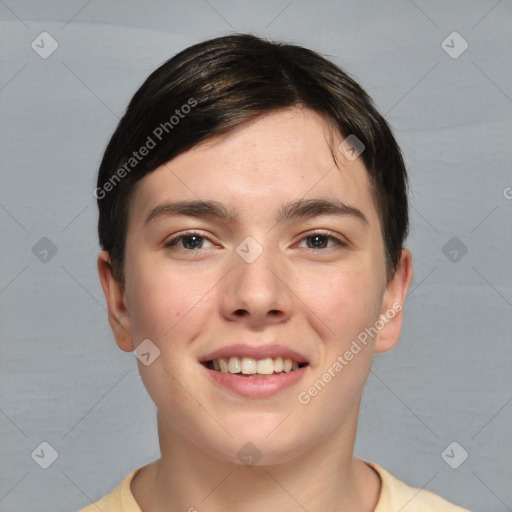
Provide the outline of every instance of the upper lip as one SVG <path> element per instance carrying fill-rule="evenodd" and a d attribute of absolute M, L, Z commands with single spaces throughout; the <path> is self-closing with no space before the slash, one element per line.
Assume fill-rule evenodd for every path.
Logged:
<path fill-rule="evenodd" d="M 302 354 L 296 351 L 281 345 L 275 344 L 271 344 L 254 346 L 245 344 L 235 344 L 220 348 L 201 357 L 200 362 L 212 361 L 221 358 L 228 358 L 232 356 L 245 357 L 250 357 L 256 359 L 274 358 L 281 357 L 284 359 L 288 358 L 300 363 L 307 363 L 308 359 Z"/>

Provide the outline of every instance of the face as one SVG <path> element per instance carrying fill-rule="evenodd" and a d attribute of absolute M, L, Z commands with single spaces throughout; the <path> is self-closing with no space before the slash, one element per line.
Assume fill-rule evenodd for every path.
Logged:
<path fill-rule="evenodd" d="M 140 375 L 170 434 L 183 438 L 216 457 L 240 463 L 237 453 L 246 442 L 252 442 L 263 456 L 262 464 L 288 460 L 355 427 L 360 396 L 375 350 L 387 350 L 398 340 L 401 318 L 396 302 L 401 304 L 411 276 L 399 271 L 393 280 L 387 282 L 381 227 L 362 158 L 350 160 L 339 151 L 337 167 L 329 148 L 330 129 L 324 119 L 313 111 L 293 109 L 265 115 L 230 134 L 199 145 L 150 173 L 138 183 L 131 205 L 126 246 L 124 290 L 117 289 L 121 299 L 115 305 L 112 279 L 102 273 L 117 343 L 125 350 L 132 350 L 147 338 L 158 357 L 147 366 L 139 362 Z M 375 323 L 387 314 L 385 325 L 375 334 Z M 345 137 L 334 133 L 336 149 Z"/>

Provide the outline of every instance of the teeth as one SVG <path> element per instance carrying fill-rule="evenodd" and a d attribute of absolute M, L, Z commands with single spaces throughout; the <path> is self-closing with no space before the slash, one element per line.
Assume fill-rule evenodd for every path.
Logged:
<path fill-rule="evenodd" d="M 275 370 L 274 363 L 272 359 L 273 358 L 265 358 L 267 359 L 258 360 L 257 363 L 257 373 L 259 374 L 268 375 L 272 374 Z"/>
<path fill-rule="evenodd" d="M 218 361 L 219 366 L 222 373 L 228 373 L 228 363 L 227 363 L 225 358 L 220 358 Z M 215 368 L 215 361 L 213 362 L 214 366 L 214 370 Z"/>
<path fill-rule="evenodd" d="M 289 372 L 299 370 L 299 363 L 289 358 L 276 357 L 275 359 L 270 357 L 258 360 L 250 357 L 244 357 L 232 356 L 228 358 L 220 358 L 212 361 L 213 369 L 225 373 L 252 375 L 258 374 L 261 375 L 270 375 L 274 373 Z"/>
<path fill-rule="evenodd" d="M 241 363 L 241 370 L 243 374 L 255 374 L 256 372 L 257 365 L 256 360 L 248 357 L 243 357 Z"/>
<path fill-rule="evenodd" d="M 228 372 L 231 373 L 241 373 L 240 360 L 238 357 L 234 356 L 235 357 L 230 357 L 228 365 Z"/>

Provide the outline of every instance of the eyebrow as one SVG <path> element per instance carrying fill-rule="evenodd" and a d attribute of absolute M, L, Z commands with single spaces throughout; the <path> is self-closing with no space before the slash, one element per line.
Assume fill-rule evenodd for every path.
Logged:
<path fill-rule="evenodd" d="M 168 201 L 155 206 L 146 218 L 145 225 L 159 218 L 169 217 L 181 215 L 203 218 L 207 218 L 236 223 L 238 219 L 237 211 L 215 200 L 183 200 L 179 201 Z M 305 200 L 301 199 L 293 201 L 282 206 L 277 215 L 276 222 L 281 222 L 286 220 L 310 218 L 323 215 L 350 216 L 362 222 L 365 226 L 369 226 L 369 221 L 362 211 L 337 199 L 327 199 L 320 198 Z"/>
<path fill-rule="evenodd" d="M 181 215 L 217 219 L 225 221 L 236 221 L 237 216 L 235 211 L 227 207 L 218 201 L 208 200 L 183 200 L 179 201 L 168 201 L 160 204 L 153 208 L 146 220 L 145 225 L 159 218 Z"/>
<path fill-rule="evenodd" d="M 361 221 L 365 226 L 369 226 L 369 221 L 362 211 L 337 199 L 329 199 L 317 198 L 319 199 L 299 200 L 293 201 L 283 206 L 279 212 L 277 220 L 279 222 L 291 219 L 306 218 L 324 215 L 349 216 Z"/>

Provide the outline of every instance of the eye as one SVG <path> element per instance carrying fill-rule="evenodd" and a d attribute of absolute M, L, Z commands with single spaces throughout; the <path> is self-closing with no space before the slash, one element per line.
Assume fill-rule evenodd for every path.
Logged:
<path fill-rule="evenodd" d="M 307 248 L 315 250 L 322 249 L 328 249 L 334 246 L 338 246 L 347 247 L 348 245 L 347 243 L 332 235 L 328 233 L 321 231 L 317 231 L 306 236 L 301 239 L 301 242 L 306 241 Z M 333 243 L 328 247 L 329 242 Z"/>
<path fill-rule="evenodd" d="M 179 248 L 179 249 L 192 251 L 204 248 L 203 246 L 205 242 L 212 244 L 211 240 L 207 237 L 197 232 L 186 232 L 188 233 L 183 233 L 172 238 L 163 245 L 168 248 Z"/>

